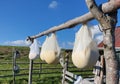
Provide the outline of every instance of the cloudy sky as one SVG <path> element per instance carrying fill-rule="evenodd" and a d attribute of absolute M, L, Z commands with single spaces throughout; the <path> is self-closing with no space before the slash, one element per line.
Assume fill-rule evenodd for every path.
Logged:
<path fill-rule="evenodd" d="M 88 9 L 86 5 L 85 0 L 0 0 L 0 39 L 0 45 L 11 45 L 24 46 L 28 44 L 24 41 L 27 37 L 28 36 L 35 35 L 41 32 L 50 28 L 50 27 L 58 25 L 76 17 L 80 16 L 88 12 Z M 57 38 L 60 46 L 64 48 L 72 48 L 74 41 L 75 37 L 75 33 L 78 31 L 81 26 L 80 24 L 72 29 L 63 30 L 56 33 L 57 34 Z M 101 33 L 98 28 L 93 28 L 92 30 L 94 35 L 96 35 L 95 38 L 97 41 L 101 41 L 102 37 L 103 36 L 100 36 Z M 42 36 L 44 37 L 38 38 L 38 40 L 40 43 L 41 45 L 44 41 L 46 36 Z M 105 0 L 95 0 L 98 1 L 97 4 L 100 4 L 105 2 Z M 98 24 L 95 20 L 91 22 L 93 25 L 97 25 Z M 118 22 L 117 26 L 120 26 L 120 18 L 118 18 Z M 119 17 L 120 15 L 120 10 L 118 15 Z"/>

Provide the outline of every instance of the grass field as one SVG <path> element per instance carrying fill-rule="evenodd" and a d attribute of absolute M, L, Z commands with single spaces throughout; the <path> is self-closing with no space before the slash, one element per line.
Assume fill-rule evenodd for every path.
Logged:
<path fill-rule="evenodd" d="M 16 76 L 16 84 L 28 84 L 28 80 L 29 64 L 29 58 L 28 60 L 29 48 L 27 47 L 21 47 L 5 46 L 0 46 L 0 70 L 7 70 L 5 71 L 0 71 L 0 76 L 3 76 L 12 75 L 8 77 L 0 77 L 0 84 L 13 84 L 12 69 L 13 65 L 12 64 L 13 53 L 14 49 L 16 49 L 20 52 L 20 56 L 16 61 L 19 67 L 20 67 L 20 72 L 16 74 L 21 76 Z M 44 62 L 43 62 L 38 58 L 39 59 L 35 59 L 34 62 L 35 63 L 33 69 L 34 67 L 33 74 L 34 72 L 32 79 L 33 77 L 32 84 L 61 84 L 62 76 L 62 68 L 60 64 L 53 65 L 47 64 Z M 76 68 L 68 68 L 69 71 L 73 71 L 74 74 L 79 74 L 83 76 L 83 77 L 90 76 L 92 75 L 92 71 L 82 72 L 78 69 Z M 73 64 L 69 64 L 70 67 L 73 67 Z M 38 63 L 43 63 L 42 66 Z M 42 71 L 41 72 L 40 67 L 42 67 Z M 21 74 L 27 74 L 25 75 L 19 75 Z M 8 70 L 10 71 L 7 71 Z"/>

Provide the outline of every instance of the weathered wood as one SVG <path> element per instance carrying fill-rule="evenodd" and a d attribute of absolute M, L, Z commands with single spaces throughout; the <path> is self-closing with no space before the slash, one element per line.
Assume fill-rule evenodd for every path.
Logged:
<path fill-rule="evenodd" d="M 63 64 L 61 63 L 63 67 L 63 71 L 62 78 L 63 76 L 62 80 L 62 84 L 65 84 L 65 78 L 66 80 L 65 76 L 66 78 L 66 72 L 68 69 L 68 62 L 69 56 L 69 52 L 67 52 L 65 56 L 65 58 L 63 58 Z"/>
<path fill-rule="evenodd" d="M 81 84 L 94 84 L 94 83 L 89 81 L 85 79 L 84 78 L 81 82 Z"/>
<path fill-rule="evenodd" d="M 95 84 L 103 84 L 105 82 L 103 81 L 104 73 L 103 75 L 104 69 L 104 65 L 105 67 L 104 63 L 104 59 L 103 55 L 101 55 L 99 60 L 97 61 L 95 69 L 93 73 L 95 74 L 94 81 Z"/>
<path fill-rule="evenodd" d="M 103 37 L 104 49 L 104 53 L 106 68 L 106 84 L 117 84 L 119 83 L 118 74 L 118 65 L 117 60 L 115 54 L 115 37 L 114 35 L 115 27 L 117 20 L 117 10 L 111 11 L 113 12 L 108 13 L 108 15 L 106 15 L 100 10 L 99 9 L 94 1 L 95 0 L 86 0 L 86 2 L 88 6 L 89 9 L 96 19 L 99 21 L 103 28 L 103 34 L 104 32 Z M 114 3 L 115 0 L 112 0 L 111 1 L 111 3 Z M 115 1 L 119 1 L 117 0 Z"/>
<path fill-rule="evenodd" d="M 74 74 L 68 71 L 67 70 L 65 74 L 75 79 L 77 79 L 77 75 Z"/>
<path fill-rule="evenodd" d="M 69 77 L 66 75 L 65 74 L 65 79 L 69 80 L 70 82 L 74 82 L 74 79 Z"/>
<path fill-rule="evenodd" d="M 95 70 L 94 68 L 93 73 L 95 74 L 94 79 L 94 83 L 97 84 L 101 84 L 100 81 L 100 73 L 101 69 L 100 64 L 100 60 L 98 60 L 95 66 Z"/>
<path fill-rule="evenodd" d="M 104 64 L 105 60 L 104 62 L 104 57 L 105 56 L 101 55 L 101 59 L 100 60 L 101 65 L 100 78 L 100 84 L 103 84 L 104 82 L 103 78 L 104 80 L 104 72 L 105 64 L 104 66 L 105 62 Z"/>
<path fill-rule="evenodd" d="M 32 84 L 32 77 L 33 65 L 33 60 L 30 59 L 29 70 L 29 75 L 28 84 Z"/>
<path fill-rule="evenodd" d="M 40 33 L 34 36 L 29 37 L 28 39 L 30 40 L 40 37 L 44 35 L 46 35 L 53 32 L 65 29 L 71 28 L 81 23 L 84 23 L 93 19 L 94 19 L 93 14 L 92 16 L 91 12 L 89 12 L 87 13 L 82 16 L 75 18 L 64 23 L 57 26 L 52 27 L 46 31 Z M 119 8 L 120 8 L 120 3 L 119 5 L 120 1 L 120 0 L 113 0 L 115 1 L 110 2 L 112 1 L 102 4 L 101 9 L 104 13 L 107 13 L 115 10 Z"/>
<path fill-rule="evenodd" d="M 104 54 L 106 65 L 106 84 L 118 84 L 119 83 L 118 68 L 118 62 L 115 51 L 115 33 L 114 35 L 115 31 L 116 22 L 118 22 L 115 20 L 117 20 L 116 16 L 117 16 L 116 12 L 111 12 L 111 15 L 110 13 L 108 14 L 111 18 L 111 19 L 115 21 L 115 22 L 110 22 L 111 26 L 112 27 L 108 30 L 104 31 L 104 38 L 103 36 L 104 42 Z M 115 18 L 114 16 L 115 14 Z"/>

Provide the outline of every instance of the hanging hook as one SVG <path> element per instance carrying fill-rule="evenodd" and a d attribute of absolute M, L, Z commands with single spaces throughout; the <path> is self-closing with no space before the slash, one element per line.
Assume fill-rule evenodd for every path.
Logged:
<path fill-rule="evenodd" d="M 34 42 L 34 38 L 31 38 L 29 35 L 27 38 L 27 42 L 29 40 L 33 43 Z"/>

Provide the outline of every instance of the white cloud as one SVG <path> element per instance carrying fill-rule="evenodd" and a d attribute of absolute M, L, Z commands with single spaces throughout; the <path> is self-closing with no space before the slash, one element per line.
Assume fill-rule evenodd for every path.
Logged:
<path fill-rule="evenodd" d="M 2 44 L 4 45 L 17 46 L 26 46 L 30 45 L 30 42 L 23 40 L 17 40 L 15 41 L 7 41 Z"/>
<path fill-rule="evenodd" d="M 64 42 L 62 42 L 61 45 L 62 48 L 65 48 L 66 47 L 66 43 Z"/>
<path fill-rule="evenodd" d="M 49 8 L 56 8 L 58 5 L 57 1 L 53 1 L 49 4 Z"/>
<path fill-rule="evenodd" d="M 91 30 L 93 39 L 97 42 L 98 45 L 103 39 L 103 36 L 101 31 L 100 30 L 99 26 L 97 25 L 94 26 L 90 28 Z"/>
<path fill-rule="evenodd" d="M 67 42 L 68 46 L 73 46 L 75 44 L 72 42 Z"/>
<path fill-rule="evenodd" d="M 102 34 L 102 33 L 99 28 L 98 25 L 96 25 L 90 28 L 94 38 L 95 35 Z"/>
<path fill-rule="evenodd" d="M 72 49 L 74 44 L 74 43 L 69 41 L 67 42 L 62 42 L 61 47 L 67 49 Z"/>
<path fill-rule="evenodd" d="M 102 41 L 103 41 L 103 35 L 100 35 L 96 36 L 97 45 L 98 44 Z"/>

